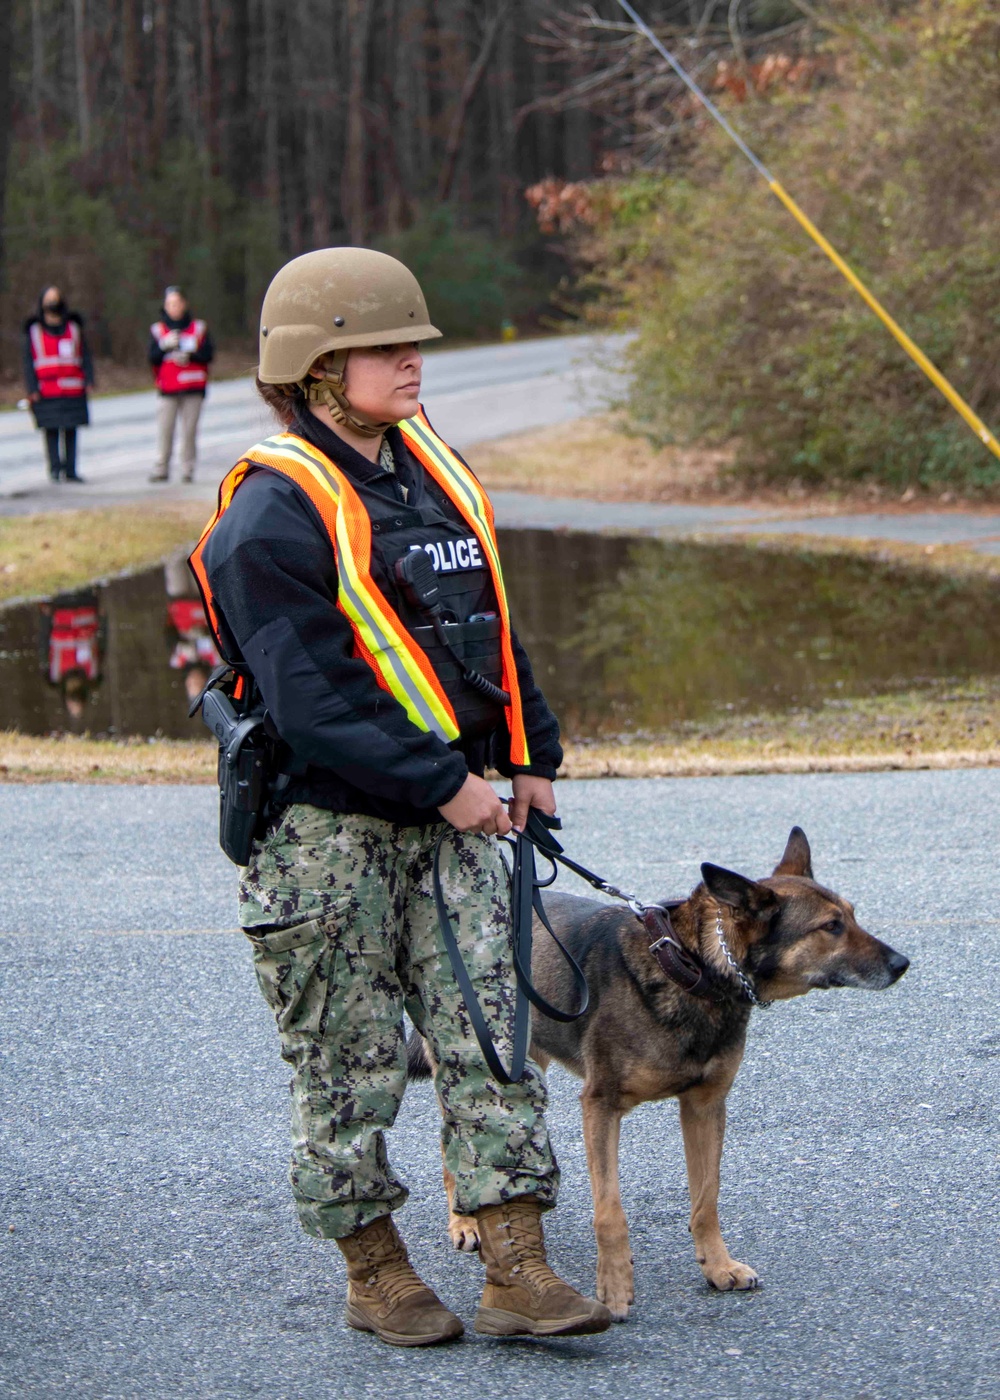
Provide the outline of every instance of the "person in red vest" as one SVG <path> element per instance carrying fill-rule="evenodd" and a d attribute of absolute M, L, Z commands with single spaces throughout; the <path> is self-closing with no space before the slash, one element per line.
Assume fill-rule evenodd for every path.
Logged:
<path fill-rule="evenodd" d="M 92 693 L 102 680 L 102 655 L 105 645 L 105 620 L 101 617 L 98 593 L 93 588 L 61 595 L 40 605 L 40 664 L 48 683 L 60 690 L 67 715 L 73 720 L 82 720 Z"/>
<path fill-rule="evenodd" d="M 83 482 L 76 470 L 77 429 L 89 423 L 87 391 L 94 383 L 93 366 L 80 315 L 68 310 L 59 287 L 52 285 L 42 289 L 36 314 L 27 320 L 24 327 L 23 370 L 27 393 L 37 426 L 45 432 L 50 476 L 53 481 Z"/>
<path fill-rule="evenodd" d="M 160 318 L 151 326 L 148 355 L 160 397 L 158 413 L 158 457 L 150 482 L 164 482 L 168 480 L 176 423 L 179 416 L 181 424 L 181 465 L 183 482 L 192 482 L 196 458 L 196 436 L 198 423 L 206 392 L 210 365 L 214 356 L 214 347 L 205 321 L 192 317 L 187 300 L 178 286 L 168 286 L 165 292 Z"/>

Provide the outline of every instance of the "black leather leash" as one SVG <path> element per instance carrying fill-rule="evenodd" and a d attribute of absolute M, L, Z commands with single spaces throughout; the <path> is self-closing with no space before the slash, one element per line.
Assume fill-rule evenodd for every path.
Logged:
<path fill-rule="evenodd" d="M 558 818 L 550 817 L 531 807 L 524 832 L 503 839 L 514 851 L 511 875 L 513 946 L 516 986 L 512 1058 L 509 1072 L 502 1064 L 453 931 L 442 888 L 440 872 L 441 848 L 452 832 L 447 827 L 436 843 L 433 864 L 434 895 L 443 939 L 478 1042 L 491 1073 L 502 1084 L 517 1083 L 523 1076 L 530 1036 L 529 1002 L 545 1015 L 560 1022 L 572 1022 L 585 1015 L 589 1005 L 589 991 L 583 971 L 552 929 L 539 892 L 555 881 L 560 863 L 598 891 L 626 902 L 652 939 L 649 949 L 666 976 L 689 995 L 719 1001 L 730 999 L 733 993 L 698 953 L 679 942 L 671 920 L 671 912 L 687 901 L 681 899 L 645 904 L 570 858 L 552 833 L 562 827 Z M 554 940 L 572 972 L 579 995 L 579 1009 L 569 1012 L 553 1006 L 539 993 L 530 980 L 533 911 Z M 537 877 L 534 856 L 535 849 L 552 862 L 552 874 L 544 880 Z"/>
<path fill-rule="evenodd" d="M 433 862 L 433 888 L 441 932 L 477 1041 L 492 1075 L 503 1085 L 519 1082 L 523 1078 L 530 1036 L 529 1002 L 549 1018 L 566 1023 L 583 1017 L 589 1007 L 589 990 L 583 970 L 552 929 L 539 892 L 553 883 L 556 877 L 555 860 L 561 859 L 575 869 L 581 869 L 562 857 L 562 848 L 550 832 L 561 825 L 556 817 L 551 819 L 532 807 L 524 831 L 504 841 L 512 847 L 511 888 L 513 951 L 516 985 L 512 1054 L 510 1070 L 503 1066 L 456 939 L 443 892 L 440 869 L 442 845 L 452 834 L 446 827 L 436 843 Z M 568 1012 L 549 1003 L 531 982 L 532 924 L 533 911 L 550 934 L 570 968 L 578 994 L 578 1008 Z M 553 873 L 546 879 L 538 879 L 534 855 L 536 847 L 553 861 Z"/>

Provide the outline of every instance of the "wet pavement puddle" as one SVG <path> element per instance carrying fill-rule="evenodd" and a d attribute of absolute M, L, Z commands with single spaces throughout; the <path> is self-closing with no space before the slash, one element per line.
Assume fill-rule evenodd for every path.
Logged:
<path fill-rule="evenodd" d="M 514 624 L 534 664 L 536 676 L 569 736 L 580 738 L 629 732 L 664 733 L 682 722 L 707 720 L 725 710 L 774 711 L 972 676 L 1000 676 L 1000 613 L 995 582 L 987 578 L 959 578 L 848 554 L 788 552 L 735 544 L 639 541 L 605 535 L 501 530 L 501 550 Z M 63 732 L 184 738 L 204 736 L 200 721 L 187 719 L 188 695 L 196 692 L 216 658 L 182 560 L 167 565 L 53 599 L 0 610 L 0 726 L 31 734 Z"/>

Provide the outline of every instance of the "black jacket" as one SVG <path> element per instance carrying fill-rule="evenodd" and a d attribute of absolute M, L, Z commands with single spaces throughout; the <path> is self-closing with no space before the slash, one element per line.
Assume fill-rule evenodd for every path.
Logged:
<path fill-rule="evenodd" d="M 214 345 L 210 332 L 206 327 L 206 332 L 201 346 L 190 354 L 190 361 L 198 364 L 210 365 L 214 358 Z M 170 330 L 183 331 L 195 318 L 194 313 L 188 310 L 182 319 L 173 319 L 166 314 L 165 309 L 161 308 L 158 318 Z M 148 362 L 155 371 L 163 362 L 166 353 L 161 349 L 157 338 L 151 330 L 147 350 Z M 193 390 L 180 390 L 175 392 L 205 394 L 205 388 L 198 388 Z"/>
<path fill-rule="evenodd" d="M 339 578 L 333 550 L 310 501 L 287 479 L 263 469 L 248 475 L 205 546 L 205 568 L 219 616 L 227 660 L 244 659 L 255 676 L 276 729 L 292 751 L 296 773 L 287 799 L 347 813 L 362 813 L 409 826 L 441 820 L 436 809 L 456 795 L 470 770 L 481 775 L 489 764 L 508 776 L 521 771 L 553 779 L 562 760 L 558 724 L 534 681 L 528 659 L 515 636 L 514 649 L 532 766 L 518 769 L 511 765 L 506 724 L 486 740 L 451 744 L 414 726 L 396 699 L 378 685 L 369 663 L 353 655 L 354 639 L 350 623 L 336 605 Z M 301 411 L 293 427 L 349 475 L 366 505 L 376 498 L 383 509 L 388 492 L 403 512 L 425 490 L 451 519 L 460 520 L 457 510 L 408 451 L 398 428 L 387 433 L 396 463 L 395 474 L 370 463 L 307 411 Z"/>

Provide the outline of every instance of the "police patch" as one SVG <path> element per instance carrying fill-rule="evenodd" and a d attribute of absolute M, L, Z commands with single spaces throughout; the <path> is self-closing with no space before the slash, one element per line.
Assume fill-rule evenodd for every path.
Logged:
<path fill-rule="evenodd" d="M 483 569 L 485 565 L 478 539 L 474 535 L 463 539 L 445 539 L 435 542 L 411 546 L 413 550 L 423 548 L 428 555 L 437 573 L 441 574 L 462 571 Z"/>

